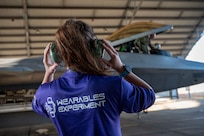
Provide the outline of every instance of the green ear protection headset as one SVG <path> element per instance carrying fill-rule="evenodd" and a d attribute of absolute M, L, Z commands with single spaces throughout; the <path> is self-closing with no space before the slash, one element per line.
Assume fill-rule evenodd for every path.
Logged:
<path fill-rule="evenodd" d="M 61 63 L 62 59 L 57 48 L 56 43 L 57 42 L 52 42 L 50 45 L 50 56 L 52 61 L 58 64 Z"/>
<path fill-rule="evenodd" d="M 95 39 L 94 41 L 94 45 L 96 49 L 96 53 L 97 57 L 100 57 L 100 59 L 103 55 L 103 46 L 102 48 L 103 41 L 101 40 Z"/>

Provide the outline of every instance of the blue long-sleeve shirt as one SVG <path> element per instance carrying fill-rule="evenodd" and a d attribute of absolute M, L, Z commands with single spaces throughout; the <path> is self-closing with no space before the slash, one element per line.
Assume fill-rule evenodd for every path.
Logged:
<path fill-rule="evenodd" d="M 117 76 L 97 76 L 89 75 L 71 71 L 67 71 L 64 75 L 57 79 L 49 83 L 42 84 L 38 89 L 33 100 L 32 105 L 34 111 L 38 113 L 51 119 L 55 125 L 57 129 L 60 136 L 121 136 L 120 119 L 120 115 L 122 111 L 129 113 L 133 113 L 138 112 L 147 108 L 153 104 L 155 100 L 155 95 L 153 90 L 140 87 L 131 84 L 125 80 L 121 77 Z"/>

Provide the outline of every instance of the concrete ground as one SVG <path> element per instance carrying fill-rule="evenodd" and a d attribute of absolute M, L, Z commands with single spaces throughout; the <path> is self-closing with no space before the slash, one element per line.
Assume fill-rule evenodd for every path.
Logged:
<path fill-rule="evenodd" d="M 147 114 L 143 113 L 140 113 L 140 119 L 138 119 L 138 115 L 136 114 L 129 114 L 123 113 L 121 116 L 121 125 L 123 136 L 204 136 L 204 100 L 178 100 L 174 101 L 162 102 L 157 102 L 154 106 L 150 108 L 148 113 Z"/>
<path fill-rule="evenodd" d="M 121 113 L 121 127 L 123 136 L 204 136 L 204 99 L 189 100 L 189 99 L 182 100 L 178 100 L 160 99 L 150 108 L 148 109 L 148 113 L 140 113 L 138 118 L 138 114 L 133 114 Z M 0 121 L 1 119 L 0 128 L 0 136 L 40 136 L 40 133 L 47 133 L 47 136 L 58 136 L 52 124 L 46 124 L 46 120 L 42 119 L 42 124 L 36 126 L 31 124 L 26 126 L 26 123 L 30 123 L 29 122 L 30 117 L 38 123 L 39 117 L 33 112 L 29 112 L 20 117 L 18 114 L 20 113 L 13 113 L 11 117 L 9 114 L 0 114 Z M 18 124 L 24 124 L 24 126 L 18 126 Z M 14 121 L 11 124 L 10 121 Z M 15 118 L 18 117 L 18 120 Z"/>

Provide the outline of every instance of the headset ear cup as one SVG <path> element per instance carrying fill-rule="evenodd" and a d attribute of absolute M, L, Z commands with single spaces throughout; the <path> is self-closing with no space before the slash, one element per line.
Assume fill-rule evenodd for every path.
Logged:
<path fill-rule="evenodd" d="M 95 39 L 96 40 L 91 40 L 90 43 L 92 47 L 91 48 L 91 49 L 97 57 L 102 57 L 103 53 L 103 49 L 102 46 L 103 42 L 101 40 Z"/>
<path fill-rule="evenodd" d="M 102 46 L 103 42 L 102 41 L 97 39 L 96 42 L 97 40 L 97 46 L 96 51 L 97 49 L 97 55 L 100 57 L 102 57 L 103 53 L 103 47 Z"/>
<path fill-rule="evenodd" d="M 60 55 L 55 42 L 52 42 L 50 46 L 50 56 L 52 61 L 58 64 L 61 63 L 62 59 Z"/>

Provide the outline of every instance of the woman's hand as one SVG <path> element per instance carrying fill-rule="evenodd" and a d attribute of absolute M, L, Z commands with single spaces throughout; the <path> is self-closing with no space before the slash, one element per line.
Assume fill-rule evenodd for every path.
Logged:
<path fill-rule="evenodd" d="M 121 60 L 117 51 L 105 40 L 103 40 L 103 47 L 109 55 L 110 56 L 110 60 L 103 59 L 104 63 L 108 66 L 114 69 L 119 73 L 121 73 L 123 70 L 124 65 Z"/>
<path fill-rule="evenodd" d="M 109 44 L 108 43 L 107 41 L 103 40 L 103 47 L 107 52 L 109 55 L 111 59 L 109 61 L 105 59 L 103 59 L 104 63 L 105 63 L 109 66 L 116 70 L 118 73 L 122 73 L 123 69 L 124 69 L 124 65 L 121 60 L 117 51 Z M 129 75 L 128 73 L 128 75 L 124 77 L 124 79 L 131 83 L 135 84 L 135 85 L 143 87 L 148 89 L 152 89 L 152 88 L 149 84 L 139 77 L 132 72 L 131 71 Z"/>
<path fill-rule="evenodd" d="M 45 69 L 45 73 L 44 78 L 42 82 L 42 84 L 47 82 L 51 82 L 54 78 L 54 74 L 58 65 L 57 63 L 53 63 L 51 60 L 49 52 L 50 48 L 50 43 L 49 43 L 44 50 L 43 64 L 44 64 Z"/>

